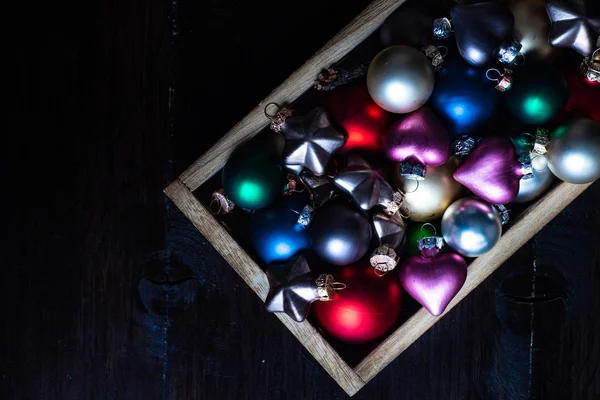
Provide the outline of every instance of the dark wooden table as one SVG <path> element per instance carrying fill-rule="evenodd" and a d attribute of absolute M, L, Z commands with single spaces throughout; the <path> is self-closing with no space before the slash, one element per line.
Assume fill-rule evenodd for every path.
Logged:
<path fill-rule="evenodd" d="M 142 2 L 109 0 L 80 6 L 44 4 L 26 21 L 33 31 L 16 50 L 16 74 L 4 78 L 19 85 L 16 98 L 5 96 L 18 110 L 8 116 L 12 128 L 5 133 L 3 165 L 4 209 L 0 399 L 343 399 L 347 397 L 274 316 L 265 312 L 260 301 L 162 194 L 162 188 L 364 7 L 367 1 L 202 1 Z M 475 291 L 354 397 L 358 399 L 598 399 L 600 395 L 600 186 L 597 182 Z"/>

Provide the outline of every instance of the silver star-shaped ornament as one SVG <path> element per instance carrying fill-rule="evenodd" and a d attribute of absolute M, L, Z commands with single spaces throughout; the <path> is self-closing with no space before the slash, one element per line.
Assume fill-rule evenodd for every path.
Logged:
<path fill-rule="evenodd" d="M 375 213 L 372 218 L 374 229 L 377 238 L 378 246 L 387 246 L 390 248 L 397 250 L 401 248 L 405 241 L 406 235 L 406 225 L 400 214 L 395 214 L 390 216 L 380 213 Z"/>
<path fill-rule="evenodd" d="M 270 287 L 265 303 L 266 310 L 270 312 L 283 312 L 298 322 L 303 321 L 307 316 L 311 303 L 322 298 L 319 294 L 317 283 L 317 275 L 313 273 L 304 256 L 298 255 L 287 263 L 283 264 L 276 264 L 269 266 L 266 272 Z"/>
<path fill-rule="evenodd" d="M 370 167 L 370 165 L 359 156 L 352 155 L 346 169 L 339 172 L 334 179 L 335 185 L 351 197 L 358 206 L 364 210 L 369 210 L 378 205 L 386 208 L 394 199 L 394 190 L 381 174 Z"/>
<path fill-rule="evenodd" d="M 587 5 L 599 0 L 574 0 L 569 2 L 562 0 L 548 0 L 546 6 L 547 12 L 551 21 L 551 27 L 549 37 L 549 41 L 552 46 L 572 48 L 582 55 L 587 57 L 595 50 L 594 45 L 600 33 L 600 15 L 591 16 Z"/>
<path fill-rule="evenodd" d="M 317 175 L 323 175 L 326 171 L 326 167 L 334 152 L 343 146 L 346 141 L 346 135 L 335 128 L 332 124 L 324 108 L 317 107 L 304 117 L 291 116 L 286 118 L 280 129 L 286 140 L 285 146 L 283 152 L 286 167 L 297 171 L 299 167 L 303 167 L 307 168 Z"/>

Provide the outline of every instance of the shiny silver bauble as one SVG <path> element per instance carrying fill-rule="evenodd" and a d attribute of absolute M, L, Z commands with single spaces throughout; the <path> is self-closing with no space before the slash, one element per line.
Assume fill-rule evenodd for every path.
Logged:
<path fill-rule="evenodd" d="M 398 113 L 408 113 L 419 108 L 428 100 L 432 93 L 434 85 L 434 70 L 430 61 L 421 51 L 409 46 L 399 45 L 386 48 L 377 55 L 370 64 L 367 75 L 367 84 L 370 95 L 378 105 L 389 112 Z"/>
<path fill-rule="evenodd" d="M 460 199 L 451 204 L 446 210 L 442 218 L 442 232 L 445 242 L 451 247 L 459 253 L 467 257 L 477 257 L 491 250 L 500 238 L 502 231 L 501 219 L 498 213 L 492 205 L 476 197 L 469 197 Z"/>
<path fill-rule="evenodd" d="M 560 126 L 552 133 L 547 155 L 548 165 L 554 175 L 565 182 L 576 184 L 590 183 L 600 178 L 600 122 L 586 118 L 576 118 Z"/>

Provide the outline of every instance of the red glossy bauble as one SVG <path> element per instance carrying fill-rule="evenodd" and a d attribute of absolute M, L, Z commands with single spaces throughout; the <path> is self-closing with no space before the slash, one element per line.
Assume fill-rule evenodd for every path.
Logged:
<path fill-rule="evenodd" d="M 359 150 L 376 151 L 381 149 L 386 131 L 389 117 L 388 113 L 377 105 L 372 99 L 364 82 L 357 82 L 350 84 L 338 87 L 330 93 L 327 103 L 327 110 L 332 118 L 338 123 L 347 131 L 348 138 L 342 151 Z"/>
<path fill-rule="evenodd" d="M 570 94 L 568 102 L 565 108 L 565 118 L 584 117 L 588 117 L 600 122 L 600 104 L 597 99 L 600 99 L 600 83 L 590 81 L 576 68 L 572 68 L 567 70 L 562 71 L 566 79 Z"/>
<path fill-rule="evenodd" d="M 393 328 L 401 312 L 403 292 L 396 273 L 389 273 L 383 276 L 378 276 L 373 268 L 368 265 L 368 261 L 363 261 L 359 263 L 343 267 L 335 272 L 336 281 L 346 283 L 346 288 L 336 292 L 335 298 L 330 301 L 313 303 L 311 311 L 322 328 L 333 337 L 346 343 L 363 343 L 370 342 L 382 337 Z"/>

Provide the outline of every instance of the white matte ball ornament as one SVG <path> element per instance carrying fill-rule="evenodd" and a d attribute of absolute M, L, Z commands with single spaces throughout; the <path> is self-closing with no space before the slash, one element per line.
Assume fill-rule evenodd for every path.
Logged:
<path fill-rule="evenodd" d="M 426 103 L 432 93 L 434 85 L 434 71 L 431 62 L 421 51 L 409 46 L 400 45 L 386 48 L 377 55 L 370 64 L 367 74 L 367 84 L 369 92 L 374 101 L 382 108 L 393 113 L 408 113 L 417 109 Z"/>
<path fill-rule="evenodd" d="M 552 133 L 546 156 L 548 160 L 548 168 L 560 179 L 571 184 L 581 184 L 590 183 L 600 178 L 600 122 L 585 118 L 578 118 L 570 121 L 566 124 L 559 127 Z"/>
<path fill-rule="evenodd" d="M 469 197 L 460 199 L 451 204 L 446 210 L 442 218 L 441 228 L 444 239 L 447 244 L 459 253 L 467 257 L 477 257 L 491 250 L 496 244 L 500 238 L 502 232 L 501 217 L 492 205 L 476 197 Z"/>

